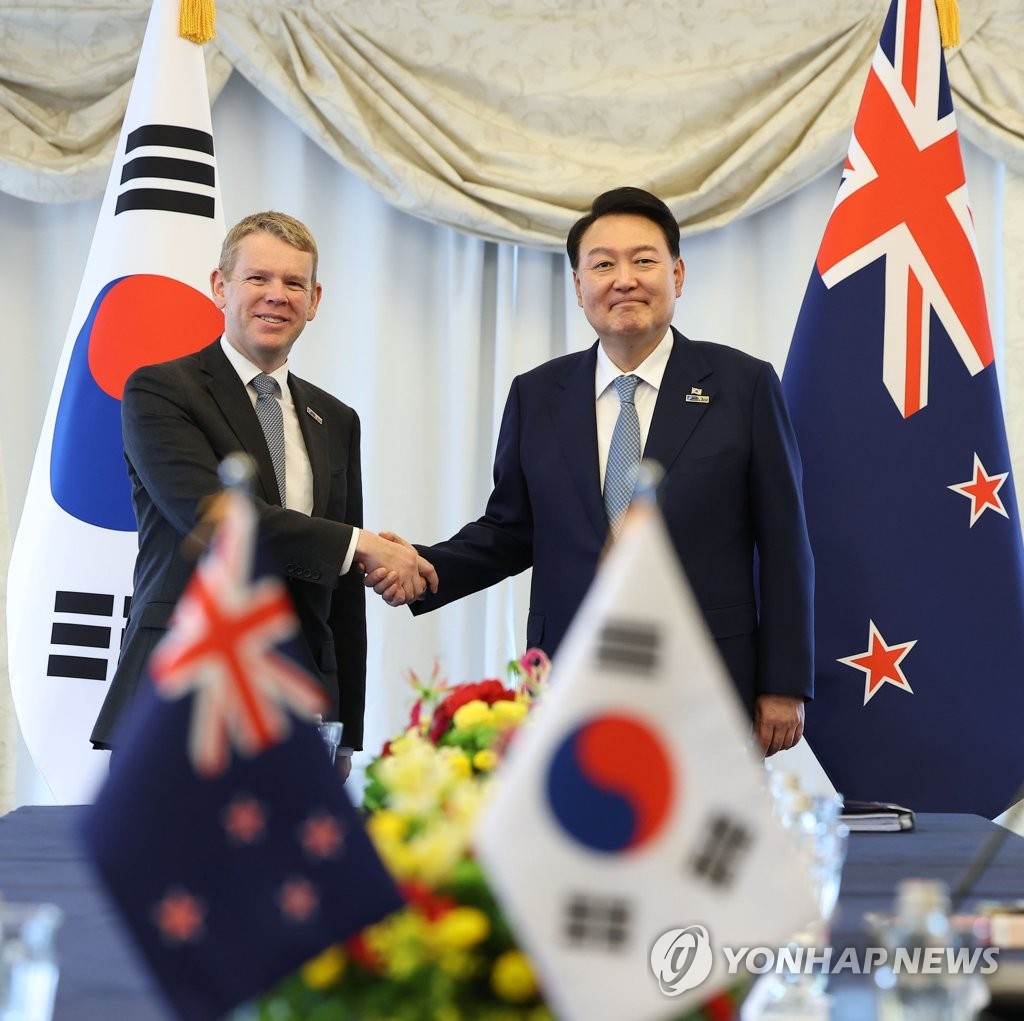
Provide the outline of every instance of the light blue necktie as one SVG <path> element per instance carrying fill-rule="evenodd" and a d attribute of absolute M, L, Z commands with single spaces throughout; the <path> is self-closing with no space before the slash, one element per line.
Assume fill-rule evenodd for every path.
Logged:
<path fill-rule="evenodd" d="M 614 536 L 621 530 L 623 516 L 630 503 L 633 494 L 641 452 L 641 431 L 634 400 L 635 391 L 640 380 L 636 375 L 624 375 L 616 378 L 614 382 L 620 401 L 620 409 L 611 440 L 605 474 L 604 497 L 608 519 Z"/>
<path fill-rule="evenodd" d="M 286 507 L 286 483 L 285 442 L 282 410 L 276 395 L 279 389 L 277 381 L 267 374 L 260 374 L 253 378 L 250 384 L 258 395 L 255 409 L 264 433 L 273 464 L 282 507 Z"/>

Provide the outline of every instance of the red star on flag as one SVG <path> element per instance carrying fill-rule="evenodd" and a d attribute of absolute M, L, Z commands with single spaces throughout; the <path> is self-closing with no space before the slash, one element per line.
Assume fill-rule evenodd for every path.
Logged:
<path fill-rule="evenodd" d="M 888 683 L 912 694 L 912 689 L 900 666 L 903 659 L 916 644 L 916 639 L 902 644 L 887 645 L 873 621 L 869 621 L 868 649 L 861 653 L 851 656 L 838 659 L 838 662 L 865 671 L 865 705 L 879 691 L 883 684 Z"/>
<path fill-rule="evenodd" d="M 238 844 L 252 844 L 264 834 L 266 823 L 266 814 L 260 802 L 245 794 L 236 796 L 224 811 L 223 816 L 224 827 L 229 836 Z"/>
<path fill-rule="evenodd" d="M 299 877 L 293 877 L 283 884 L 278 896 L 278 903 L 283 915 L 294 922 L 304 922 L 314 915 L 319 907 L 319 895 L 313 884 L 305 878 Z"/>
<path fill-rule="evenodd" d="M 152 912 L 155 923 L 166 941 L 172 943 L 184 943 L 194 941 L 201 935 L 204 923 L 205 905 L 198 899 L 179 887 L 168 891 L 162 900 L 155 905 Z"/>
<path fill-rule="evenodd" d="M 990 508 L 1008 519 L 1008 513 L 999 492 L 1010 472 L 997 473 L 989 476 L 976 452 L 974 452 L 973 477 L 967 481 L 947 486 L 947 488 L 962 495 L 972 501 L 970 527 L 974 525 L 984 511 Z"/>
<path fill-rule="evenodd" d="M 312 816 L 303 824 L 301 832 L 301 841 L 305 851 L 310 857 L 324 859 L 334 857 L 344 844 L 344 832 L 336 819 L 331 815 L 320 813 Z"/>

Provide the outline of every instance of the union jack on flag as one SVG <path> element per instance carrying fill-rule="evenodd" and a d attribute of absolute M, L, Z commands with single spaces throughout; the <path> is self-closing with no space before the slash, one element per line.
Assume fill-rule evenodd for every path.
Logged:
<path fill-rule="evenodd" d="M 883 256 L 885 261 L 885 310 L 882 379 L 904 418 L 921 410 L 928 402 L 930 315 L 932 309 L 971 375 L 992 364 L 994 356 L 965 177 L 932 0 L 909 0 L 894 5 L 894 38 L 880 44 L 870 70 L 835 206 L 817 258 L 817 269 L 829 289 Z"/>
<path fill-rule="evenodd" d="M 1024 701 L 1024 555 L 985 299 L 955 119 L 933 0 L 893 0 L 867 79 L 837 197 L 830 215 L 796 326 L 782 383 L 801 449 L 808 523 L 815 559 L 816 697 L 808 709 L 807 738 L 839 791 L 851 798 L 899 801 L 919 810 L 972 812 L 993 817 L 1008 806 L 1024 777 L 1024 750 L 1018 732 Z"/>
<path fill-rule="evenodd" d="M 262 752 L 283 738 L 290 728 L 288 709 L 309 719 L 328 708 L 327 697 L 312 677 L 274 647 L 297 632 L 298 623 L 283 582 L 269 575 L 254 581 L 252 575 L 256 520 L 254 508 L 244 494 L 230 489 L 221 496 L 225 503 L 224 518 L 214 538 L 211 554 L 199 564 L 175 611 L 171 630 L 155 651 L 149 666 L 155 687 L 166 698 L 176 698 L 195 691 L 189 741 L 190 757 L 199 772 L 217 775 L 226 767 L 231 743 L 246 756 Z"/>
<path fill-rule="evenodd" d="M 101 880 L 170 1006 L 183 1021 L 214 1021 L 279 981 L 325 948 L 343 940 L 402 905 L 403 900 L 374 849 L 309 717 L 322 705 L 318 684 L 291 661 L 301 655 L 300 636 L 278 646 L 298 629 L 285 589 L 276 578 L 252 579 L 256 516 L 246 496 L 232 492 L 210 549 L 178 605 L 169 634 L 149 662 L 154 684 L 143 683 L 120 739 L 108 779 L 83 820 L 83 839 Z"/>

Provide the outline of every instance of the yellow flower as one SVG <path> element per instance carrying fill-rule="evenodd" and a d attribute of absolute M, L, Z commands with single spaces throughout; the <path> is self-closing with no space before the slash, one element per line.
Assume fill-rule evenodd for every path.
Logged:
<path fill-rule="evenodd" d="M 408 830 L 408 821 L 396 813 L 387 809 L 380 809 L 367 820 L 366 827 L 374 843 L 378 846 L 400 840 L 404 837 Z"/>
<path fill-rule="evenodd" d="M 536 996 L 538 987 L 533 970 L 527 957 L 519 951 L 511 950 L 499 955 L 493 966 L 491 976 L 491 986 L 499 996 L 510 1002 L 522 1003 Z"/>
<path fill-rule="evenodd" d="M 410 846 L 401 842 L 394 843 L 376 844 L 376 848 L 390 873 L 398 880 L 409 880 L 419 876 L 419 857 Z"/>
<path fill-rule="evenodd" d="M 448 976 L 458 981 L 468 981 L 475 977 L 480 969 L 480 962 L 477 956 L 464 950 L 442 950 L 437 956 L 436 961 L 438 968 Z"/>
<path fill-rule="evenodd" d="M 453 825 L 446 820 L 439 820 L 419 834 L 405 846 L 412 856 L 415 877 L 433 885 L 448 878 L 457 863 L 465 853 L 468 837 L 463 828 Z"/>
<path fill-rule="evenodd" d="M 456 710 L 453 716 L 453 723 L 456 728 L 465 728 L 490 723 L 492 719 L 492 711 L 490 706 L 479 698 L 465 704 Z"/>
<path fill-rule="evenodd" d="M 416 748 L 420 745 L 421 741 L 420 735 L 416 732 L 415 728 L 410 728 L 409 730 L 395 738 L 390 743 L 390 757 L 399 757 Z"/>
<path fill-rule="evenodd" d="M 461 949 L 472 947 L 485 939 L 490 932 L 490 923 L 488 917 L 479 909 L 466 906 L 460 906 L 448 911 L 433 923 L 432 934 L 435 941 L 444 948 Z"/>
<path fill-rule="evenodd" d="M 469 758 L 461 749 L 454 747 L 441 747 L 438 752 L 441 761 L 450 772 L 449 780 L 457 781 L 467 779 L 472 775 L 472 771 Z"/>
<path fill-rule="evenodd" d="M 524 701 L 503 700 L 495 702 L 492 706 L 493 721 L 500 727 L 505 728 L 516 726 L 525 718 L 528 708 L 528 703 Z"/>
<path fill-rule="evenodd" d="M 363 936 L 368 946 L 384 965 L 385 974 L 391 979 L 404 980 L 426 961 L 424 945 L 426 922 L 416 911 L 403 910 L 363 930 Z"/>
<path fill-rule="evenodd" d="M 475 769 L 480 772 L 489 772 L 498 764 L 499 758 L 496 752 L 489 748 L 478 751 L 474 756 L 472 762 Z"/>
<path fill-rule="evenodd" d="M 346 956 L 340 945 L 332 945 L 302 966 L 301 971 L 301 977 L 306 986 L 312 989 L 326 989 L 338 981 L 344 972 L 346 964 Z"/>

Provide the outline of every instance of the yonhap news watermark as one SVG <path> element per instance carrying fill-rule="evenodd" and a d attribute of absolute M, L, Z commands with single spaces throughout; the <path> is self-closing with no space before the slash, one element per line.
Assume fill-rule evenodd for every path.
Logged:
<path fill-rule="evenodd" d="M 869 974 L 885 968 L 895 975 L 988 975 L 998 969 L 999 947 L 918 946 L 908 947 L 821 948 L 792 944 L 781 947 L 758 946 L 714 947 L 706 928 L 698 923 L 686 927 L 668 930 L 655 941 L 650 951 L 650 966 L 664 996 L 676 996 L 703 983 L 713 970 L 716 953 L 720 954 L 729 977 L 744 974 L 812 975 Z"/>

